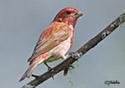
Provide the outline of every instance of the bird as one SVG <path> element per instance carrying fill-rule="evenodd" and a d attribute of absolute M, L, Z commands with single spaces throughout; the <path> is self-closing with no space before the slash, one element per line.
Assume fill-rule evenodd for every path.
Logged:
<path fill-rule="evenodd" d="M 25 78 L 29 78 L 32 74 L 35 69 L 40 63 L 44 63 L 48 68 L 49 70 L 50 68 L 47 63 L 55 61 L 59 59 L 63 59 L 64 60 L 66 59 L 68 55 L 67 54 L 70 49 L 72 46 L 74 38 L 74 31 L 76 23 L 78 18 L 82 16 L 83 14 L 82 12 L 77 10 L 77 9 L 71 7 L 67 7 L 65 8 L 64 8 L 60 11 L 57 14 L 52 22 L 45 28 L 40 36 L 38 41 L 35 47 L 31 56 L 28 60 L 29 64 L 29 67 L 23 75 L 19 81 L 19 82 L 25 79 Z"/>

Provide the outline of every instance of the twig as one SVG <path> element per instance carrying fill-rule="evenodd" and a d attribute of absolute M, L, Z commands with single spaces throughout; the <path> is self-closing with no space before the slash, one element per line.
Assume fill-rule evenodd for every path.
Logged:
<path fill-rule="evenodd" d="M 90 40 L 79 49 L 71 55 L 69 55 L 69 57 L 64 61 L 56 66 L 51 70 L 46 72 L 30 82 L 23 86 L 22 88 L 34 88 L 45 81 L 61 71 L 65 70 L 66 69 L 73 63 L 81 57 L 89 50 L 95 46 L 101 41 L 114 31 L 115 29 L 125 22 L 125 12 L 123 12 L 119 17 L 110 24 L 102 31 L 93 38 Z"/>

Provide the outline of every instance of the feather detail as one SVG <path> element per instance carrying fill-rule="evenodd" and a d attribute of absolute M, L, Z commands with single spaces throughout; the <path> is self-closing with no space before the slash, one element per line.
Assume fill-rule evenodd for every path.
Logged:
<path fill-rule="evenodd" d="M 60 58 L 65 59 L 66 59 L 66 55 L 67 53 L 70 49 L 72 45 L 74 37 L 74 31 L 75 25 L 77 21 L 77 20 L 81 15 L 82 17 L 82 13 L 78 12 L 75 8 L 67 7 L 69 8 L 65 8 L 60 11 L 56 16 L 52 22 L 42 33 L 35 47 L 31 57 L 28 60 L 29 63 L 30 61 L 29 67 L 19 81 L 21 81 L 27 77 L 29 77 L 33 74 L 32 73 L 37 66 L 39 64 L 43 62 L 51 62 L 56 60 Z M 66 70 L 65 73 L 66 74 L 68 70 Z"/>
<path fill-rule="evenodd" d="M 45 53 L 49 51 L 60 44 L 61 43 L 69 38 L 72 32 L 72 30 L 70 26 L 64 23 L 56 22 L 52 23 L 47 29 L 44 30 L 46 31 L 43 31 L 42 36 L 40 36 L 39 40 L 36 46 L 32 55 L 28 60 L 29 63 L 31 61 L 40 55 Z M 54 31 L 51 31 L 52 30 Z M 47 31 L 49 32 L 46 32 Z"/>
<path fill-rule="evenodd" d="M 44 61 L 44 59 L 40 59 L 40 57 L 37 58 L 31 63 L 29 67 L 23 75 L 19 81 L 19 82 L 23 80 L 27 77 L 28 79 L 32 74 L 32 73 L 34 70 L 38 65 L 39 64 Z"/>

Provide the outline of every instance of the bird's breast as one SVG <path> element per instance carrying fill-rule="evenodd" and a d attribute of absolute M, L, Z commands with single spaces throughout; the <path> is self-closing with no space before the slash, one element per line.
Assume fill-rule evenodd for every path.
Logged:
<path fill-rule="evenodd" d="M 73 41 L 73 33 L 71 33 L 71 36 L 67 39 L 65 40 L 57 46 L 50 51 L 51 55 L 52 56 L 45 61 L 47 62 L 51 62 L 59 59 L 60 57 L 65 55 L 70 49 L 72 45 Z"/>
<path fill-rule="evenodd" d="M 52 50 L 52 52 L 57 52 L 55 53 L 61 52 L 59 53 L 63 52 L 63 55 L 65 53 L 66 54 L 68 52 L 72 45 L 73 39 L 73 33 L 70 33 L 72 34 L 68 37 L 70 38 L 68 38 L 61 43 Z"/>

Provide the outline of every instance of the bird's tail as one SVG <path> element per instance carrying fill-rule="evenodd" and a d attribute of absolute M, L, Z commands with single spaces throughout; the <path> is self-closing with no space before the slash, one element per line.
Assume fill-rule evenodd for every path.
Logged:
<path fill-rule="evenodd" d="M 41 60 L 36 58 L 36 60 L 35 60 L 31 63 L 29 67 L 23 75 L 19 81 L 19 82 L 23 80 L 27 77 L 28 79 L 32 74 L 32 73 L 34 70 L 38 65 L 39 64 L 44 61 L 43 59 Z"/>

